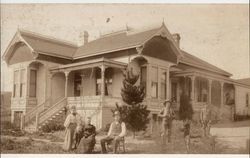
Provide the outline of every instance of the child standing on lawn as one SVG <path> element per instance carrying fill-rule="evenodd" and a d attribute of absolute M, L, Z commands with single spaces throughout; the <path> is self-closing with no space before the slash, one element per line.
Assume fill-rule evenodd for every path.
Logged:
<path fill-rule="evenodd" d="M 187 94 L 187 91 L 183 90 L 180 97 L 180 104 L 179 115 L 181 120 L 183 120 L 184 134 L 184 139 L 187 152 L 189 153 L 190 149 L 190 136 L 191 124 L 193 112 L 192 104 L 192 100 L 190 98 Z"/>

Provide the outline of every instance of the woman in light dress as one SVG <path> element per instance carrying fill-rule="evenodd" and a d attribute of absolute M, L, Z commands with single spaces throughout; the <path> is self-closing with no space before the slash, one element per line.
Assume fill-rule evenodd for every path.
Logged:
<path fill-rule="evenodd" d="M 70 109 L 70 113 L 67 117 L 64 123 L 65 129 L 66 127 L 65 132 L 65 138 L 63 146 L 63 150 L 68 151 L 70 151 L 75 148 L 75 140 L 74 140 L 76 129 L 77 126 L 81 125 L 82 121 L 81 122 L 81 118 L 79 114 L 77 114 L 76 109 L 76 107 L 75 106 L 71 106 Z"/>

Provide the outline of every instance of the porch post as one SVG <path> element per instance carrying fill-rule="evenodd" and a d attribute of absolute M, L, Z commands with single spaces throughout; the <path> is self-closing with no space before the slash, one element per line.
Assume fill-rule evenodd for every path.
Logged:
<path fill-rule="evenodd" d="M 224 82 L 221 81 L 220 83 L 221 89 L 220 94 L 221 92 L 221 103 L 220 107 L 222 107 L 224 103 L 224 98 L 223 94 L 224 96 L 223 91 Z"/>
<path fill-rule="evenodd" d="M 26 69 L 26 75 L 27 79 L 26 82 L 27 82 L 26 87 L 26 97 L 29 98 L 29 94 L 30 82 L 30 72 L 29 65 Z"/>
<path fill-rule="evenodd" d="M 48 94 L 49 102 L 49 106 L 52 105 L 52 80 L 53 74 L 51 73 L 48 74 L 49 80 L 49 96 Z"/>
<path fill-rule="evenodd" d="M 68 94 L 68 79 L 69 71 L 66 71 L 64 72 L 65 76 L 65 98 L 67 98 Z"/>
<path fill-rule="evenodd" d="M 209 90 L 208 99 L 208 103 L 211 104 L 212 97 L 211 96 L 212 84 L 212 80 L 210 79 L 208 79 L 209 83 Z"/>
<path fill-rule="evenodd" d="M 166 72 L 167 78 L 167 94 L 166 98 L 169 99 L 170 99 L 170 79 L 169 70 L 169 66 Z"/>
<path fill-rule="evenodd" d="M 151 70 L 151 66 L 148 62 L 146 69 L 147 69 L 147 75 L 146 79 L 147 77 L 146 86 L 146 98 L 149 99 L 151 98 L 151 92 L 150 94 L 151 90 L 151 81 L 150 74 Z"/>
<path fill-rule="evenodd" d="M 101 65 L 101 97 L 103 98 L 105 95 L 105 71 L 106 67 L 103 65 Z"/>
<path fill-rule="evenodd" d="M 84 88 L 83 84 L 85 75 L 84 76 L 83 71 L 81 75 L 80 74 L 81 78 L 81 85 L 80 96 L 81 96 L 85 95 L 83 94 L 84 90 Z"/>
<path fill-rule="evenodd" d="M 190 77 L 191 81 L 191 87 L 192 85 L 191 90 L 191 98 L 194 103 L 195 101 L 195 76 L 192 76 Z"/>

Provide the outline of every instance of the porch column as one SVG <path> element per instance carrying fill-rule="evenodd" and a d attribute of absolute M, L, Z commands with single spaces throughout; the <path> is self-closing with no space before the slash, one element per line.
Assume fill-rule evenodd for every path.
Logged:
<path fill-rule="evenodd" d="M 191 82 L 191 98 L 194 103 L 195 101 L 195 76 L 190 76 Z"/>
<path fill-rule="evenodd" d="M 105 95 L 105 71 L 106 67 L 103 65 L 101 65 L 100 69 L 101 67 L 101 97 L 103 98 Z"/>
<path fill-rule="evenodd" d="M 49 106 L 52 105 L 52 87 L 53 83 L 52 85 L 53 79 L 52 81 L 53 77 L 54 74 L 53 73 L 49 73 L 49 89 L 50 87 L 49 91 L 50 89 L 49 93 L 49 97 L 48 95 L 49 100 L 49 104 L 50 102 Z"/>
<path fill-rule="evenodd" d="M 151 98 L 151 80 L 150 76 L 151 70 L 151 66 L 148 62 L 147 67 L 147 75 L 146 79 L 147 77 L 146 86 L 146 98 L 149 99 Z"/>
<path fill-rule="evenodd" d="M 30 70 L 28 66 L 26 69 L 26 77 L 27 75 L 26 83 L 27 81 L 26 88 L 26 97 L 29 98 L 29 94 L 30 84 Z"/>
<path fill-rule="evenodd" d="M 166 71 L 167 87 L 167 91 L 166 96 L 167 94 L 166 98 L 168 99 L 172 99 L 170 97 L 170 79 L 169 66 Z"/>
<path fill-rule="evenodd" d="M 220 92 L 221 96 L 221 102 L 220 107 L 222 107 L 224 103 L 224 98 L 223 94 L 224 96 L 223 92 L 223 88 L 224 82 L 221 81 L 220 84 L 221 88 Z"/>
<path fill-rule="evenodd" d="M 65 98 L 67 98 L 68 94 L 68 76 L 70 72 L 68 71 L 66 71 L 64 72 L 65 76 Z"/>
<path fill-rule="evenodd" d="M 158 91 L 157 90 L 158 95 L 157 98 L 160 99 L 161 99 L 161 77 L 162 71 L 163 71 L 165 70 L 161 70 L 159 66 L 157 68 L 157 76 L 158 74 L 157 79 L 158 84 L 156 85 L 158 85 L 157 89 Z"/>
<path fill-rule="evenodd" d="M 211 95 L 212 85 L 212 80 L 210 79 L 208 79 L 209 83 L 208 81 L 209 85 L 209 90 L 208 99 L 208 103 L 211 104 L 211 99 L 212 99 Z"/>
<path fill-rule="evenodd" d="M 83 84 L 85 75 L 83 73 L 79 76 L 81 76 L 81 85 L 80 96 L 84 96 L 84 88 Z"/>

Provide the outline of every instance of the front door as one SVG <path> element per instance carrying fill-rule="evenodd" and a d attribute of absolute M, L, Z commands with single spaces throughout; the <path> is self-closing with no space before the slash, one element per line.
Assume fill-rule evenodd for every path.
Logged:
<path fill-rule="evenodd" d="M 23 113 L 22 111 L 15 111 L 14 114 L 14 125 L 19 128 L 20 128 L 21 121 L 21 117 Z"/>

